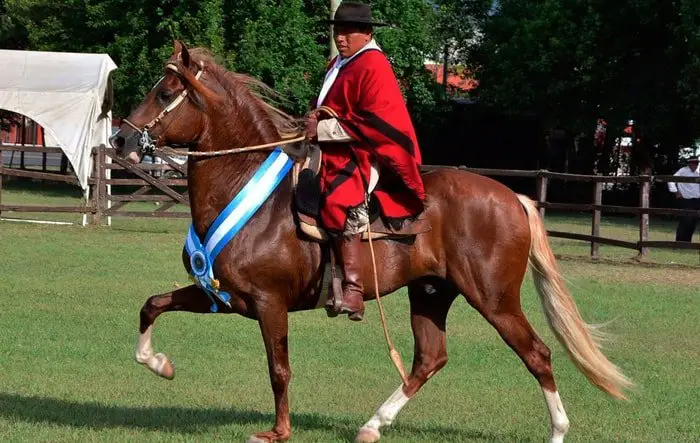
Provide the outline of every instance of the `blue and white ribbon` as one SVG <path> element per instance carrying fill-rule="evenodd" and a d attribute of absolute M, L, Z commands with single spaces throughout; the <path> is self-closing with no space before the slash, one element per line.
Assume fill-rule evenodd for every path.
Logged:
<path fill-rule="evenodd" d="M 217 217 L 209 228 L 203 244 L 191 225 L 185 243 L 185 249 L 190 259 L 191 275 L 196 284 L 203 289 L 212 301 L 211 311 L 215 313 L 218 309 L 214 297 L 218 298 L 221 302 L 230 307 L 230 294 L 219 290 L 219 284 L 213 273 L 213 265 L 216 258 L 221 251 L 263 204 L 279 185 L 291 168 L 293 163 L 291 159 L 280 148 L 276 148 L 255 173 L 250 180 Z"/>

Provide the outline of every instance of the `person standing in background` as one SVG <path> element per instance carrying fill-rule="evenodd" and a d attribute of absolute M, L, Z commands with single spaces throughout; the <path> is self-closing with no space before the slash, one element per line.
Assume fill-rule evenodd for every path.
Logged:
<path fill-rule="evenodd" d="M 700 210 L 700 183 L 678 183 L 668 182 L 669 191 L 675 194 L 679 202 L 682 209 L 695 210 Z M 679 220 L 676 233 L 676 241 L 691 242 L 698 220 L 698 216 L 682 216 Z M 688 159 L 688 165 L 679 169 L 673 176 L 688 177 L 700 177 L 700 172 L 698 168 L 699 161 L 698 156 L 693 156 Z"/>

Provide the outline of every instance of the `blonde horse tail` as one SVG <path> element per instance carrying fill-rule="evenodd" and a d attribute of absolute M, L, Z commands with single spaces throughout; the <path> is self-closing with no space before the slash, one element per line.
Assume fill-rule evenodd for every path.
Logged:
<path fill-rule="evenodd" d="M 526 196 L 517 195 L 527 214 L 531 235 L 531 242 L 529 258 L 535 285 L 549 325 L 560 343 L 564 346 L 573 362 L 592 384 L 613 397 L 625 400 L 624 390 L 633 387 L 632 381 L 625 376 L 617 366 L 610 362 L 600 349 L 600 341 L 604 336 L 597 328 L 584 322 L 572 297 L 566 287 L 549 244 L 545 228 L 533 201 Z"/>

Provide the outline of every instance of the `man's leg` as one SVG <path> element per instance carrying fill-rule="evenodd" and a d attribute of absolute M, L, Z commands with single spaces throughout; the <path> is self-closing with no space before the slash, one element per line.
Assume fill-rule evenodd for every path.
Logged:
<path fill-rule="evenodd" d="M 361 233 L 348 236 L 342 235 L 333 237 L 333 245 L 337 255 L 341 262 L 344 276 L 343 281 L 343 299 L 340 308 L 340 313 L 347 313 L 350 319 L 354 321 L 359 321 L 363 320 L 364 312 L 364 288 L 361 279 Z"/>
<path fill-rule="evenodd" d="M 688 227 L 688 241 L 692 241 L 692 237 L 694 233 L 697 226 L 698 221 L 700 217 L 696 216 L 694 217 L 690 217 L 690 221 Z M 689 209 L 700 210 L 700 198 L 691 200 L 692 204 L 691 204 Z"/>
<path fill-rule="evenodd" d="M 676 241 L 689 242 L 691 241 L 693 232 L 695 227 L 695 221 L 694 217 L 686 216 L 681 216 L 679 220 L 676 232 Z M 680 199 L 680 205 L 682 209 L 693 209 L 692 204 L 692 200 L 686 199 Z"/>
<path fill-rule="evenodd" d="M 361 234 L 358 229 L 367 223 L 356 219 L 363 214 L 362 207 L 364 203 L 364 182 L 359 170 L 351 159 L 345 160 L 332 165 L 325 163 L 323 190 L 325 199 L 320 211 L 320 217 L 324 226 L 329 232 L 335 253 L 343 267 L 343 299 L 340 309 L 340 313 L 347 313 L 351 320 L 358 321 L 363 320 L 364 310 L 364 289 L 361 279 Z"/>

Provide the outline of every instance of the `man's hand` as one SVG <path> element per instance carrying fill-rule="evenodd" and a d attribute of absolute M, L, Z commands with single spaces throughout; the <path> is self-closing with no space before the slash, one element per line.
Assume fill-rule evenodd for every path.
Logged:
<path fill-rule="evenodd" d="M 318 118 L 316 111 L 311 111 L 306 117 L 306 122 L 305 135 L 307 140 L 311 141 L 317 138 L 317 134 Z"/>
<path fill-rule="evenodd" d="M 683 197 L 681 193 L 680 192 L 676 192 L 676 194 L 675 194 L 677 199 L 682 199 Z"/>

